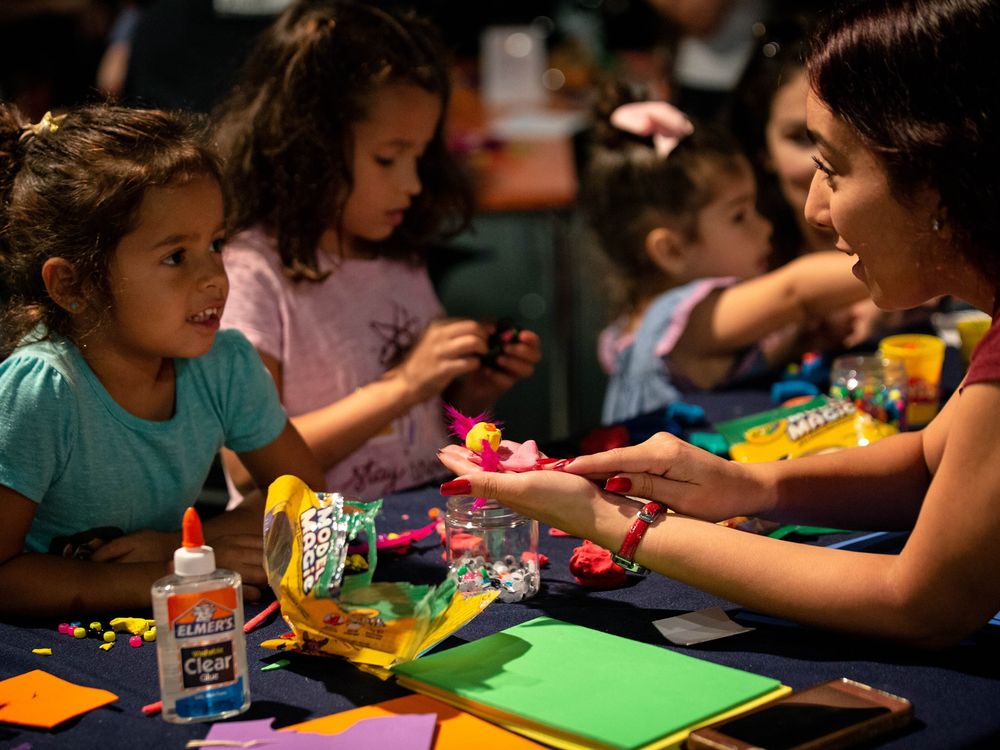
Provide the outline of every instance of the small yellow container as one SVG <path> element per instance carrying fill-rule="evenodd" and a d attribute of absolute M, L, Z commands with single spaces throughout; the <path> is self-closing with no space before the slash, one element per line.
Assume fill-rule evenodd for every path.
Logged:
<path fill-rule="evenodd" d="M 972 352 L 993 323 L 989 315 L 977 311 L 958 319 L 955 324 L 960 340 L 960 349 L 964 364 L 968 367 Z"/>
<path fill-rule="evenodd" d="M 899 334 L 882 339 L 879 347 L 883 356 L 901 361 L 906 371 L 908 382 L 907 426 L 911 428 L 926 425 L 937 413 L 939 406 L 939 386 L 946 345 L 943 339 L 935 336 L 923 334 Z"/>

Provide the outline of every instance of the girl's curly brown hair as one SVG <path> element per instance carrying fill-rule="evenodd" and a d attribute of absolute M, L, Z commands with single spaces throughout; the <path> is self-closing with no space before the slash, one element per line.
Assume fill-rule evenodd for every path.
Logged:
<path fill-rule="evenodd" d="M 399 17 L 364 2 L 301 0 L 290 6 L 260 38 L 244 69 L 240 82 L 217 112 L 219 141 L 225 160 L 224 180 L 229 234 L 259 225 L 275 235 L 282 265 L 291 279 L 320 281 L 316 246 L 323 231 L 331 226 L 342 232 L 343 209 L 352 188 L 352 125 L 363 119 L 372 93 L 385 84 L 410 83 L 440 97 L 445 112 L 450 92 L 449 65 L 438 35 L 430 23 L 416 16 Z M 375 255 L 419 260 L 431 239 L 454 234 L 467 227 L 473 206 L 467 181 L 445 147 L 441 122 L 418 165 L 423 191 L 415 197 L 402 223 L 389 239 L 366 247 Z"/>

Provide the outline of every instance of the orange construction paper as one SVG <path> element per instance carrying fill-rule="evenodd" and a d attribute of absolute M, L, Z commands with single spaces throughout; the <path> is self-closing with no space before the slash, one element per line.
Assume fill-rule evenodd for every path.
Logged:
<path fill-rule="evenodd" d="M 440 701 L 423 695 L 415 694 L 314 719 L 285 728 L 291 730 L 324 734 L 337 734 L 352 726 L 359 720 L 404 714 L 421 714 L 434 713 L 438 716 L 434 750 L 467 750 L 471 747 L 481 750 L 539 750 L 543 746 Z"/>
<path fill-rule="evenodd" d="M 62 679 L 42 670 L 35 670 L 0 681 L 0 721 L 21 725 L 51 728 L 69 719 L 110 703 L 118 699 L 117 695 L 106 690 L 81 686 Z"/>

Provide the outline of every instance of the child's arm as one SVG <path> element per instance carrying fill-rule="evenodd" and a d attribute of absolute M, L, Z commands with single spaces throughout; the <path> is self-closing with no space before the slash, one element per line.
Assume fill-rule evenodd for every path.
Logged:
<path fill-rule="evenodd" d="M 24 551 L 24 543 L 37 509 L 37 504 L 6 486 L 0 486 L 0 501 L 4 522 L 0 526 L 0 611 L 6 614 L 71 616 L 91 612 L 144 608 L 150 606 L 150 588 L 153 582 L 169 572 L 164 561 L 126 564 L 104 564 Z"/>
<path fill-rule="evenodd" d="M 440 394 L 454 379 L 479 368 L 479 357 L 487 350 L 485 329 L 473 320 L 439 320 L 431 323 L 421 338 L 401 364 L 386 372 L 381 378 L 322 408 L 292 418 L 293 423 L 324 468 L 331 467 L 357 450 L 395 419 L 403 415 L 416 405 Z M 281 362 L 265 352 L 258 352 L 282 395 Z M 249 483 L 237 481 L 238 476 L 248 476 L 236 466 L 231 455 L 225 457 L 227 467 L 240 489 L 247 487 Z"/>
<path fill-rule="evenodd" d="M 249 478 L 252 488 L 237 507 L 204 523 L 205 538 L 210 541 L 219 536 L 237 534 L 250 534 L 261 536 L 264 504 L 268 488 L 273 481 L 282 475 L 289 474 L 296 476 L 317 492 L 326 490 L 324 471 L 290 419 L 281 434 L 269 444 L 256 450 L 238 454 L 241 468 Z"/>
<path fill-rule="evenodd" d="M 850 272 L 855 260 L 841 253 L 831 251 L 808 254 L 764 275 L 750 279 L 711 295 L 695 307 L 674 350 L 677 355 L 711 356 L 734 353 L 791 323 L 801 323 L 868 297 L 867 287 Z"/>

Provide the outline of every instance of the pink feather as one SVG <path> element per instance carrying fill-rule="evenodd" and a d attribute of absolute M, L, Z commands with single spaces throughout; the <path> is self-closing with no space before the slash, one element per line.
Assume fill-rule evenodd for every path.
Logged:
<path fill-rule="evenodd" d="M 448 420 L 448 424 L 450 432 L 464 442 L 469 432 L 476 423 L 489 420 L 489 414 L 484 412 L 474 417 L 469 417 L 463 414 L 450 405 L 445 403 L 444 407 Z"/>
<path fill-rule="evenodd" d="M 499 452 L 493 449 L 488 440 L 482 440 L 482 449 L 480 453 L 480 464 L 483 471 L 494 472 L 502 471 L 501 466 L 501 457 Z"/>

